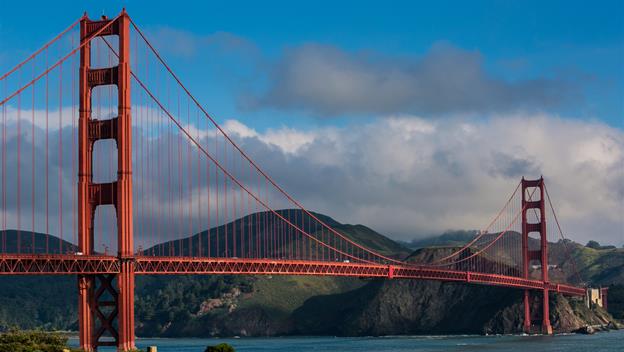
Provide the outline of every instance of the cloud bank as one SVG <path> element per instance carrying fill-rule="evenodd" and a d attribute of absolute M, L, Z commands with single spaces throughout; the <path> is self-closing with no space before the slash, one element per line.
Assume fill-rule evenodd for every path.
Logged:
<path fill-rule="evenodd" d="M 235 53 L 241 55 L 258 55 L 258 49 L 253 43 L 246 39 L 235 34 L 228 32 L 219 31 L 206 35 L 201 35 L 175 28 L 165 26 L 161 27 L 152 28 L 147 31 L 148 38 L 153 38 L 155 45 L 161 54 L 185 58 L 190 58 L 198 54 L 204 48 L 215 49 L 223 53 Z"/>
<path fill-rule="evenodd" d="M 259 133 L 248 128 L 242 134 L 240 123 L 228 122 L 238 128 L 229 130 L 274 177 L 309 208 L 331 215 L 344 222 L 365 224 L 396 239 L 409 239 L 450 229 L 481 229 L 494 216 L 522 177 L 535 178 L 544 175 L 567 237 L 582 242 L 592 239 L 609 243 L 624 244 L 624 132 L 599 123 L 576 121 L 545 114 L 529 115 L 519 114 L 472 121 L 445 119 L 433 121 L 412 116 L 393 116 L 363 125 L 305 131 L 307 139 L 294 137 L 301 131 L 285 128 Z M 281 143 L 285 140 L 295 140 L 299 143 Z"/>
<path fill-rule="evenodd" d="M 412 116 L 391 116 L 364 124 L 301 130 L 287 127 L 258 131 L 235 120 L 226 121 L 222 126 L 280 185 L 309 209 L 330 215 L 342 222 L 365 224 L 395 239 L 408 240 L 452 229 L 479 229 L 485 227 L 503 204 L 522 176 L 529 178 L 545 177 L 566 237 L 581 242 L 593 239 L 606 243 L 624 244 L 624 132 L 600 123 L 565 119 L 546 114 L 493 116 L 480 120 L 444 119 L 431 120 Z M 63 213 L 65 238 L 71 238 L 75 184 L 71 154 L 73 133 L 70 126 L 65 126 L 61 134 L 55 126 L 50 129 L 50 145 L 55 146 L 49 163 L 50 187 L 50 230 L 54 235 L 60 230 L 56 215 Z M 154 222 L 154 212 L 143 211 L 141 203 L 148 207 L 167 206 L 167 199 L 154 198 L 153 190 L 163 187 L 157 173 L 142 173 L 138 160 L 158 160 L 167 146 L 167 135 L 153 136 L 134 126 L 135 198 L 135 224 L 140 227 Z M 30 119 L 23 119 L 22 157 L 22 227 L 30 230 L 30 175 L 44 175 L 44 131 L 35 125 L 35 172 L 31 173 L 30 156 L 32 152 Z M 17 146 L 16 119 L 7 118 L 6 156 L 6 185 L 16 185 Z M 101 183 L 114 179 L 116 158 L 109 158 L 108 153 L 99 155 L 97 177 Z M 7 215 L 9 229 L 16 226 L 15 189 L 7 187 Z M 37 230 L 44 229 L 45 207 L 41 200 L 41 180 L 37 179 L 38 191 L 35 205 Z M 211 146 L 215 131 L 187 127 L 190 132 Z M 138 147 L 144 137 L 153 145 L 149 152 Z M 64 158 L 59 159 L 56 147 L 62 135 Z M 58 192 L 62 192 L 63 210 L 59 211 Z M 178 223 L 170 223 L 172 234 L 179 230 Z M 178 172 L 173 172 L 171 184 L 177 184 Z M 167 164 L 162 160 L 162 176 L 167 174 Z M 198 188 L 191 193 L 199 194 L 205 190 Z M 202 199 L 204 210 L 209 199 Z M 271 204 L 277 209 L 286 204 Z M 203 221 L 197 218 L 192 221 L 197 224 Z"/>
<path fill-rule="evenodd" d="M 521 109 L 543 109 L 555 107 L 573 98 L 578 98 L 578 92 L 575 85 L 558 78 L 548 78 L 544 77 L 514 81 L 503 80 L 485 71 L 483 58 L 478 51 L 468 51 L 444 42 L 440 42 L 433 45 L 428 52 L 419 57 L 390 56 L 375 52 L 348 52 L 334 46 L 315 44 L 306 44 L 286 50 L 268 72 L 268 89 L 249 101 L 250 106 L 257 108 L 266 107 L 307 111 L 320 116 L 363 113 L 378 114 L 406 113 L 432 115 L 500 112 Z"/>

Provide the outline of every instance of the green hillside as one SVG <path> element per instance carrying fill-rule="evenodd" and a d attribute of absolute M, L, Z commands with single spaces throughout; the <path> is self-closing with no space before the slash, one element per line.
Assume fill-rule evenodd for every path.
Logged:
<path fill-rule="evenodd" d="M 264 241 L 256 241 L 257 237 L 262 239 L 265 232 L 282 227 L 285 223 L 269 211 L 251 214 L 234 221 L 188 237 L 165 242 L 144 250 L 146 254 L 168 254 L 188 256 L 198 254 L 200 247 L 202 255 L 215 257 L 236 254 L 240 254 L 241 249 L 252 244 L 252 248 L 246 249 L 263 253 L 267 244 L 270 252 L 275 253 L 274 249 Z M 353 241 L 379 253 L 399 259 L 406 257 L 412 251 L 407 248 L 363 225 L 355 225 L 341 224 L 326 215 L 312 213 L 320 220 Z M 289 221 L 306 230 L 312 235 L 319 234 L 321 230 L 314 221 L 301 210 L 295 209 L 284 209 L 275 211 Z M 281 247 L 277 248 L 277 252 L 286 252 L 291 245 L 294 237 L 283 236 Z M 311 244 L 311 249 L 316 250 L 315 244 Z"/>
<path fill-rule="evenodd" d="M 264 335 L 288 331 L 292 312 L 312 297 L 350 291 L 364 285 L 367 281 L 347 278 L 287 276 L 206 276 L 138 276 L 136 283 L 137 334 L 145 336 L 162 336 L 235 335 L 246 329 L 250 335 Z M 0 277 L 0 328 L 15 325 L 26 328 L 41 327 L 52 329 L 76 329 L 76 306 L 75 277 Z M 349 225 L 341 224 L 323 214 L 315 214 L 320 219 L 347 237 L 385 255 L 401 259 L 411 253 L 408 249 L 362 225 Z M 230 237 L 235 229 L 251 226 L 251 233 L 255 233 L 255 227 L 272 226 L 271 218 L 260 213 L 250 215 L 231 223 L 210 230 L 212 256 L 216 255 L 217 236 L 222 245 L 227 228 Z M 164 253 L 180 253 L 180 241 L 176 240 L 146 249 L 147 254 L 153 250 L 160 250 Z M 297 210 L 281 210 L 280 214 L 293 219 L 302 217 Z M 16 231 L 7 231 L 8 242 L 12 244 L 10 252 L 16 248 Z M 200 233 L 182 240 L 186 245 L 190 241 L 197 249 Z M 52 236 L 48 236 L 49 245 L 58 248 L 60 241 Z M 207 232 L 203 232 L 203 253 L 207 253 Z M 35 234 L 37 245 L 47 237 L 42 234 Z M 21 235 L 22 250 L 31 239 Z M 62 241 L 64 248 L 75 250 L 70 244 Z M 226 249 L 221 245 L 220 250 L 222 255 Z M 38 245 L 37 252 L 44 248 Z"/>
<path fill-rule="evenodd" d="M 514 329 L 514 290 L 430 282 L 384 281 L 347 278 L 288 276 L 138 276 L 136 283 L 136 309 L 137 335 L 142 336 L 253 336 L 299 334 L 345 334 L 453 332 L 458 333 Z M 0 277 L 0 329 L 12 326 L 67 330 L 76 329 L 76 278 L 71 276 L 43 277 L 15 277 Z M 558 265 L 552 274 L 571 279 L 573 268 L 577 268 L 583 281 L 598 285 L 616 284 L 609 293 L 609 310 L 624 319 L 624 249 L 593 249 L 571 242 L 551 243 L 551 260 Z M 413 253 L 404 246 L 362 225 L 341 224 L 322 214 L 315 215 L 347 237 L 387 256 L 421 262 L 426 262 L 447 254 L 471 238 L 472 231 L 450 233 L 438 239 L 428 239 L 428 249 L 422 247 Z M 226 231 L 235 238 L 240 234 L 236 230 L 246 228 L 251 233 L 273 224 L 271 217 L 259 212 L 209 231 L 211 240 L 223 242 Z M 43 234 L 35 234 L 35 252 L 42 252 L 46 241 L 49 247 L 76 250 L 70 244 Z M 509 298 L 500 300 L 486 310 L 470 309 L 471 305 L 464 305 L 464 311 L 456 302 L 480 302 L 481 295 L 494 295 Z M 144 250 L 180 253 L 179 239 Z M 208 231 L 181 240 L 197 248 L 201 236 L 206 254 Z M 17 232 L 7 231 L 7 243 L 13 252 L 17 246 Z M 32 234 L 21 232 L 20 238 L 22 250 L 32 243 Z M 458 316 L 465 317 L 457 330 L 449 330 L 447 322 L 456 321 Z M 294 210 L 280 210 L 284 217 L 300 218 L 301 214 Z M 211 242 L 212 256 L 217 255 L 215 242 Z M 572 264 L 567 253 L 571 253 L 577 265 Z M 573 303 L 554 300 L 566 307 Z M 220 246 L 221 256 L 226 249 Z M 568 321 L 579 322 L 567 316 Z M 489 265 L 485 257 L 482 264 Z M 349 325 L 341 324 L 344 319 Z"/>
<path fill-rule="evenodd" d="M 77 252 L 77 247 L 69 242 L 61 239 L 53 235 L 47 235 L 43 233 L 27 231 L 18 231 L 9 229 L 5 231 L 0 231 L 1 238 L 5 240 L 0 250 L 7 253 L 18 253 L 31 254 L 31 253 L 35 254 L 46 253 L 53 254 L 73 252 Z"/>
<path fill-rule="evenodd" d="M 288 334 L 292 332 L 292 313 L 312 297 L 346 292 L 362 287 L 367 281 L 354 278 L 299 276 L 196 276 L 189 277 L 176 276 L 165 278 L 159 277 L 141 278 L 146 284 L 137 285 L 137 317 L 142 323 L 137 330 L 138 334 L 149 336 L 273 335 Z M 216 255 L 217 238 L 220 243 L 220 254 L 225 254 L 224 241 L 225 233 L 238 233 L 238 229 L 247 229 L 252 242 L 256 233 L 262 233 L 262 229 L 274 226 L 275 218 L 261 213 L 246 216 L 231 223 L 210 230 L 210 237 L 206 231 L 181 240 L 164 243 L 159 250 L 180 252 L 179 242 L 190 244 L 197 248 L 201 236 L 203 254 L 209 250 L 205 239 L 210 238 L 211 255 Z M 401 245 L 363 225 L 340 224 L 331 218 L 321 214 L 314 214 L 321 220 L 352 240 L 385 255 L 396 258 L 404 258 L 411 252 Z M 300 210 L 279 210 L 279 214 L 292 221 L 303 218 Z M 234 249 L 230 240 L 228 251 Z"/>

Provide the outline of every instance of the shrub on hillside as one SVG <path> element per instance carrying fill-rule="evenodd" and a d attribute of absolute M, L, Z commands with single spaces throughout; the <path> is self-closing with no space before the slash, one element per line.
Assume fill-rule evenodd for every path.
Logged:
<path fill-rule="evenodd" d="M 235 352 L 234 348 L 230 345 L 226 343 L 222 343 L 214 346 L 208 346 L 205 350 L 205 352 Z"/>
<path fill-rule="evenodd" d="M 25 331 L 11 330 L 0 334 L 0 352 L 60 352 L 64 349 L 68 349 L 67 344 L 67 338 L 57 333 L 53 333 L 40 331 Z"/>
<path fill-rule="evenodd" d="M 601 249 L 601 246 L 597 241 L 591 240 L 586 244 L 586 247 L 594 249 Z"/>

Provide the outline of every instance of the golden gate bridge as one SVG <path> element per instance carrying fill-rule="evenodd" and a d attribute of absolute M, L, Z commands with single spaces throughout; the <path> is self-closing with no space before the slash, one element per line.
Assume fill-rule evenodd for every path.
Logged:
<path fill-rule="evenodd" d="M 570 273 L 552 265 L 549 241 L 566 243 L 543 178 L 520 181 L 494 219 L 466 245 L 440 249 L 438 256 L 420 260 L 397 258 L 376 252 L 333 228 L 320 216 L 306 209 L 272 179 L 212 117 L 181 81 L 145 34 L 124 10 L 117 17 L 92 20 L 84 15 L 0 78 L 2 117 L 0 275 L 77 275 L 79 298 L 79 346 L 88 352 L 102 346 L 115 346 L 123 352 L 135 347 L 134 322 L 134 275 L 209 274 L 348 276 L 370 278 L 435 280 L 510 287 L 524 291 L 524 330 L 529 332 L 539 325 L 543 334 L 553 333 L 549 317 L 549 292 L 582 297 L 586 291 L 573 265 Z M 541 295 L 542 313 L 531 311 L 530 295 Z"/>

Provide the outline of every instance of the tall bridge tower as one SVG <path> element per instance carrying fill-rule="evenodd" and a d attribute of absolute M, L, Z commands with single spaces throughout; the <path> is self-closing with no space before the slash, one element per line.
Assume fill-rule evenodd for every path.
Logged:
<path fill-rule="evenodd" d="M 116 211 L 117 225 L 117 254 L 120 261 L 120 272 L 116 274 L 102 274 L 98 275 L 84 274 L 78 276 L 79 296 L 79 329 L 80 347 L 86 351 L 96 350 L 98 346 L 117 346 L 119 351 L 134 349 L 134 279 L 132 193 L 131 116 L 129 18 L 125 10 L 114 20 L 104 19 L 96 21 L 89 20 L 85 13 L 80 25 L 81 46 L 80 55 L 79 108 L 79 171 L 78 194 L 78 233 L 80 251 L 86 256 L 94 254 L 94 219 L 97 207 L 103 205 L 113 205 Z M 118 155 L 117 180 L 107 183 L 93 183 L 93 152 L 95 142 L 105 139 L 116 140 Z M 91 36 L 111 22 L 115 21 L 97 36 L 118 36 L 118 66 L 102 68 L 91 68 Z M 116 117 L 106 120 L 99 116 L 92 116 L 92 91 L 96 86 L 115 85 L 118 91 L 118 113 Z"/>
<path fill-rule="evenodd" d="M 527 180 L 523 178 L 521 182 L 522 196 L 522 253 L 523 275 L 524 279 L 529 279 L 530 269 L 530 262 L 539 260 L 541 268 L 541 280 L 544 284 L 542 306 L 542 333 L 552 335 L 552 328 L 549 317 L 549 291 L 548 286 L 549 282 L 548 271 L 548 245 L 546 229 L 545 198 L 544 180 L 542 176 L 539 180 Z M 528 333 L 531 329 L 530 294 L 530 290 L 524 289 L 524 331 Z M 529 249 L 529 240 L 532 233 L 539 233 L 540 248 L 533 250 Z M 527 213 L 534 212 L 539 218 L 540 221 L 529 223 Z M 539 200 L 535 200 L 531 198 L 527 201 L 527 194 L 539 193 Z"/>

